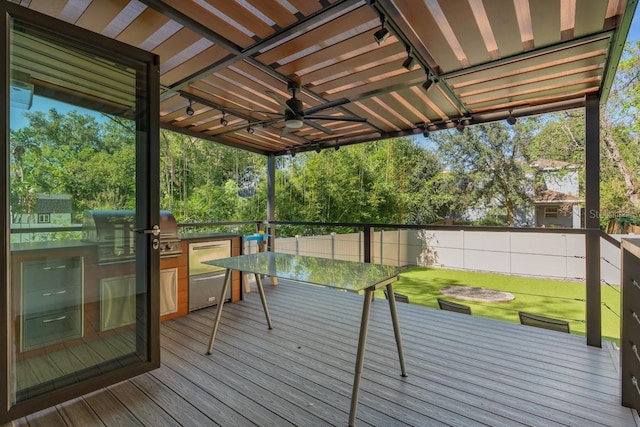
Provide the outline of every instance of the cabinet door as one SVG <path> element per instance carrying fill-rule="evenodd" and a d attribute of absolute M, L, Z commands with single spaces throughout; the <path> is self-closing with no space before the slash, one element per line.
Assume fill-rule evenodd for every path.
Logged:
<path fill-rule="evenodd" d="M 177 312 L 178 308 L 178 268 L 172 268 L 170 269 L 163 269 L 160 273 L 160 316 Z"/>
<path fill-rule="evenodd" d="M 111 330 L 112 329 L 133 324 L 135 320 L 136 284 L 135 279 L 135 275 L 127 275 L 102 279 L 100 282 L 100 291 L 101 295 L 100 304 L 100 317 L 101 321 L 100 325 L 101 331 Z"/>

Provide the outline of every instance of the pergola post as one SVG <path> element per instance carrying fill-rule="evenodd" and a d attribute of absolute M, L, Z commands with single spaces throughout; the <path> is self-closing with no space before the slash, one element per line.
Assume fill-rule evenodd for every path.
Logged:
<path fill-rule="evenodd" d="M 601 275 L 600 256 L 600 209 L 600 193 L 599 189 L 600 179 L 600 143 L 599 98 L 597 94 L 586 96 L 585 117 L 585 206 L 585 226 L 586 230 L 585 241 L 586 293 L 586 331 L 587 345 L 601 347 L 601 298 L 600 279 Z"/>
<path fill-rule="evenodd" d="M 268 250 L 273 252 L 275 249 L 275 231 L 274 227 L 271 223 L 275 218 L 275 185 L 276 163 L 276 157 L 272 154 L 267 157 L 267 220 Z"/>

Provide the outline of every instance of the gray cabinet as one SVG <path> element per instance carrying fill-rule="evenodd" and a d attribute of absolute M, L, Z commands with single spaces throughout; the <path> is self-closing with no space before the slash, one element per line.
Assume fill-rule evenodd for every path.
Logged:
<path fill-rule="evenodd" d="M 21 263 L 21 326 L 20 337 L 21 351 L 31 350 L 48 345 L 62 342 L 83 336 L 83 257 L 67 257 L 54 259 L 27 261 Z"/>

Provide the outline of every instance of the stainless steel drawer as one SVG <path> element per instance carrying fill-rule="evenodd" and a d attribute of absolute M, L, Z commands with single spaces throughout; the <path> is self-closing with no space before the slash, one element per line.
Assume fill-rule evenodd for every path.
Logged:
<path fill-rule="evenodd" d="M 43 316 L 26 319 L 22 322 L 22 351 L 34 349 L 50 344 L 58 343 L 82 336 L 82 309 L 74 309 L 76 310 L 58 311 L 52 311 Z"/>
<path fill-rule="evenodd" d="M 214 274 L 209 274 L 193 276 L 189 276 L 189 311 L 192 311 L 201 308 L 218 304 L 220 300 L 225 274 L 216 273 Z M 231 287 L 230 285 L 223 300 L 227 301 L 231 299 Z"/>

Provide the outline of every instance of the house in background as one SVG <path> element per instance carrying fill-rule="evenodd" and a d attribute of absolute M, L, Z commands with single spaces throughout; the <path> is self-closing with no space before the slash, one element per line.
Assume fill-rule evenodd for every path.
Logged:
<path fill-rule="evenodd" d="M 542 227 L 580 228 L 582 221 L 582 207 L 585 201 L 580 197 L 579 188 L 579 167 L 563 161 L 543 159 L 537 159 L 530 165 L 537 171 L 538 183 L 535 188 L 534 204 L 535 208 L 535 226 Z"/>
<path fill-rule="evenodd" d="M 71 196 L 62 194 L 46 194 L 42 193 L 36 195 L 35 203 L 32 213 L 11 214 L 11 229 L 32 229 L 51 228 L 68 227 L 72 225 L 72 213 L 73 209 Z M 12 235 L 12 242 L 15 243 L 19 236 L 20 242 L 26 242 L 36 240 L 44 240 L 49 233 L 37 232 L 39 233 L 24 233 Z"/>

